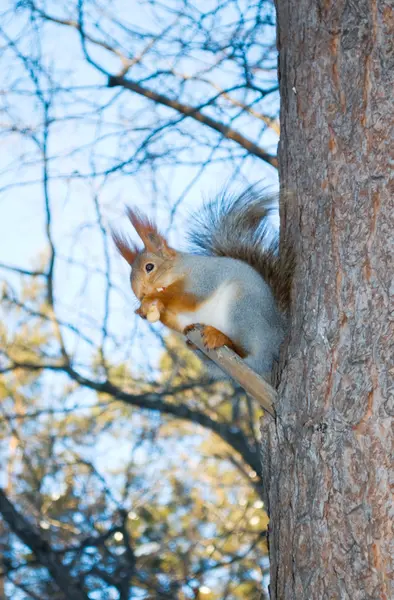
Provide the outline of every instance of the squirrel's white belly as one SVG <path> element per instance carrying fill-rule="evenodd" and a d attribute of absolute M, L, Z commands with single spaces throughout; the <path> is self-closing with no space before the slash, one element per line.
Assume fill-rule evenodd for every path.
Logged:
<path fill-rule="evenodd" d="M 215 293 L 196 310 L 177 314 L 177 320 L 182 330 L 187 326 L 198 323 L 214 327 L 226 335 L 231 336 L 231 323 L 230 314 L 231 306 L 237 294 L 237 287 L 235 282 L 231 282 L 223 285 L 218 288 Z"/>

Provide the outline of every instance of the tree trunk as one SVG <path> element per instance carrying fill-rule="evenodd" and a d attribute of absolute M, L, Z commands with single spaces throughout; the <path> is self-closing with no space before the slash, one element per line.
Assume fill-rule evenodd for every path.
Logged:
<path fill-rule="evenodd" d="M 263 423 L 262 457 L 270 516 L 271 600 L 373 600 L 394 598 L 393 491 L 393 425 L 394 405 L 393 326 L 394 204 L 393 167 L 394 149 L 394 0 L 277 0 L 281 109 L 280 175 L 282 187 L 296 192 L 281 209 L 283 232 L 293 237 L 298 260 L 293 291 L 292 330 L 283 363 L 277 421 Z"/>

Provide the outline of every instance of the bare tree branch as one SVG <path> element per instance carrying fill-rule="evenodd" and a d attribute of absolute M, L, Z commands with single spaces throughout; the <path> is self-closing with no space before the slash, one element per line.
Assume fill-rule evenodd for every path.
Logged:
<path fill-rule="evenodd" d="M 108 82 L 109 87 L 120 86 L 152 100 L 157 103 L 171 108 L 182 114 L 199 122 L 218 132 L 224 137 L 237 143 L 251 154 L 256 156 L 275 168 L 278 168 L 278 162 L 276 157 L 266 152 L 259 146 L 232 128 L 206 115 L 199 109 L 180 102 L 176 99 L 172 99 L 164 95 L 144 87 L 135 81 L 119 76 L 110 76 Z"/>
<path fill-rule="evenodd" d="M 216 0 L 209 6 L 186 0 L 142 0 L 136 3 L 142 18 L 115 5 L 105 6 L 98 0 L 75 0 L 63 5 L 44 0 L 26 0 L 1 9 L 1 34 L 6 68 L 0 101 L 5 166 L 0 169 L 0 190 L 6 207 L 4 228 L 9 237 L 0 266 L 4 281 L 2 325 L 0 329 L 0 392 L 4 426 L 1 436 L 9 466 L 3 492 L 23 521 L 18 526 L 30 540 L 31 529 L 48 564 L 54 555 L 84 594 L 108 596 L 116 589 L 121 600 L 140 595 L 158 598 L 200 597 L 212 570 L 221 569 L 212 590 L 214 596 L 230 599 L 246 579 L 253 589 L 249 595 L 259 597 L 259 583 L 249 576 L 266 563 L 266 547 L 259 534 L 266 526 L 265 513 L 259 530 L 255 520 L 263 507 L 259 445 L 256 423 L 261 408 L 239 388 L 233 397 L 230 385 L 197 380 L 201 369 L 177 339 L 145 326 L 133 317 L 127 273 L 112 257 L 114 250 L 106 238 L 109 224 L 118 218 L 126 195 L 150 207 L 171 236 L 183 231 L 190 203 L 206 191 L 197 189 L 231 178 L 231 185 L 246 185 L 256 177 L 276 174 L 265 165 L 276 165 L 272 131 L 278 132 L 274 12 L 271 0 Z M 65 597 L 42 556 L 29 549 L 0 515 L 0 554 L 4 556 L 0 577 L 0 598 L 8 594 L 39 598 Z M 66 597 L 78 597 L 67 587 Z M 31 263 L 33 252 L 41 258 Z"/>
<path fill-rule="evenodd" d="M 25 269 L 0 263 L 0 268 L 6 270 L 14 272 L 19 274 L 24 275 L 35 277 L 46 277 L 46 273 L 42 271 L 37 271 Z"/>
<path fill-rule="evenodd" d="M 261 467 L 257 449 L 252 449 L 249 445 L 246 437 L 240 429 L 229 423 L 216 421 L 203 412 L 189 407 L 185 403 L 178 404 L 167 402 L 163 398 L 176 395 L 177 393 L 196 388 L 201 388 L 201 383 L 190 383 L 160 392 L 153 392 L 138 394 L 133 394 L 123 391 L 109 381 L 103 382 L 98 382 L 83 376 L 79 373 L 69 364 L 45 364 L 24 362 L 22 363 L 14 362 L 12 366 L 6 367 L 0 370 L 0 374 L 19 369 L 34 371 L 49 370 L 67 373 L 74 381 L 87 388 L 107 394 L 116 399 L 145 410 L 153 410 L 183 420 L 187 420 L 212 431 L 236 450 L 247 464 L 260 476 Z"/>
<path fill-rule="evenodd" d="M 108 87 L 115 87 L 119 86 L 134 92 L 160 105 L 166 106 L 189 118 L 201 123 L 220 134 L 225 138 L 233 141 L 245 149 L 248 153 L 261 159 L 277 170 L 278 166 L 277 157 L 269 153 L 235 129 L 205 114 L 200 110 L 209 104 L 209 100 L 199 107 L 194 107 L 145 87 L 140 83 L 124 76 L 132 66 L 139 62 L 144 54 L 148 51 L 161 36 L 159 35 L 150 42 L 138 58 L 129 59 L 118 49 L 112 45 L 89 34 L 85 30 L 83 19 L 84 0 L 78 0 L 79 21 L 55 17 L 41 10 L 32 3 L 35 12 L 45 20 L 76 29 L 79 33 L 82 47 L 86 60 L 99 71 L 108 77 Z M 88 52 L 86 41 L 100 47 L 117 56 L 123 65 L 118 75 L 112 75 L 91 58 Z M 228 90 L 221 90 L 215 83 L 207 82 L 219 90 L 218 97 L 222 96 L 227 98 L 231 103 L 256 116 L 250 107 L 228 96 Z M 258 113 L 258 118 L 262 120 L 278 134 L 278 124 L 272 119 Z M 276 90 L 276 86 L 262 93 L 264 95 Z M 184 82 L 189 78 L 182 75 Z M 249 82 L 246 87 L 252 87 Z M 196 77 L 196 81 L 203 79 Z"/>
<path fill-rule="evenodd" d="M 59 588 L 64 594 L 66 598 L 73 598 L 73 600 L 88 600 L 88 596 L 85 593 L 80 583 L 75 580 L 68 569 L 56 556 L 48 542 L 41 537 L 33 527 L 15 508 L 1 488 L 0 489 L 0 511 L 10 528 L 19 538 L 24 544 L 28 546 L 35 555 L 42 566 L 47 568 Z"/>

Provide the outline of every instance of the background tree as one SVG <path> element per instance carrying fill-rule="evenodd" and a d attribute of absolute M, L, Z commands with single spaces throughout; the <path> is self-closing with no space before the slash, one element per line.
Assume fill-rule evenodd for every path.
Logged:
<path fill-rule="evenodd" d="M 192 205 L 199 203 L 201 191 L 213 193 L 230 179 L 235 188 L 267 174 L 274 182 L 278 108 L 273 4 L 266 2 L 185 3 L 135 2 L 102 3 L 81 1 L 73 3 L 43 2 L 8 2 L 1 19 L 3 86 L 1 100 L 3 165 L 0 175 L 3 217 L 1 225 L 3 271 L 1 347 L 2 448 L 9 461 L 0 496 L 3 596 L 15 598 L 129 598 L 259 598 L 267 580 L 266 517 L 263 507 L 257 428 L 259 408 L 228 386 L 201 382 L 198 366 L 174 339 L 135 320 L 126 270 L 114 252 L 106 227 L 123 217 L 123 202 L 142 205 L 161 222 L 178 245 Z"/>
<path fill-rule="evenodd" d="M 281 128 L 285 133 L 280 144 L 281 185 L 295 190 L 295 200 L 283 207 L 282 226 L 295 240 L 298 265 L 295 281 L 292 332 L 282 378 L 277 424 L 263 429 L 264 455 L 272 528 L 270 539 L 271 575 L 271 598 L 280 600 L 321 598 L 386 599 L 394 596 L 392 534 L 393 418 L 393 329 L 392 325 L 394 193 L 392 142 L 393 138 L 394 28 L 392 1 L 326 2 L 278 0 L 278 15 L 281 83 Z"/>

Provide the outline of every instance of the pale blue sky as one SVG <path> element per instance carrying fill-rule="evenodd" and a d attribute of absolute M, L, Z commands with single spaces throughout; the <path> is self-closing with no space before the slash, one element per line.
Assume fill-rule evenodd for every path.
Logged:
<path fill-rule="evenodd" d="M 52 68 L 55 81 L 80 88 L 72 97 L 66 93 L 59 96 L 50 112 L 60 120 L 51 126 L 48 144 L 50 155 L 57 157 L 50 161 L 49 168 L 53 178 L 49 186 L 54 238 L 59 254 L 56 269 L 55 292 L 59 317 L 72 323 L 94 338 L 96 326 L 101 323 L 103 311 L 103 278 L 98 274 L 87 278 L 83 269 L 64 261 L 67 256 L 93 270 L 102 270 L 105 266 L 102 242 L 94 211 L 92 195 L 97 194 L 104 225 L 128 226 L 122 212 L 124 204 L 129 203 L 150 210 L 152 203 L 158 207 L 154 212 L 163 227 L 167 227 L 170 210 L 196 173 L 193 167 L 167 165 L 160 169 L 155 190 L 149 180 L 149 168 L 132 177 L 114 173 L 105 185 L 99 177 L 96 181 L 66 177 L 77 172 L 86 173 L 91 169 L 91 154 L 83 149 L 104 133 L 108 134 L 130 124 L 119 119 L 120 114 L 145 105 L 145 101 L 134 94 L 126 92 L 119 96 L 119 89 L 106 89 L 106 78 L 83 59 L 77 33 L 62 27 L 44 29 L 40 42 L 46 64 Z M 33 143 L 17 133 L 3 138 L 0 177 L 0 197 L 2 217 L 0 224 L 0 261 L 27 269 L 36 264 L 37 256 L 46 249 L 44 204 L 40 157 Z M 182 245 L 182 230 L 186 227 L 191 209 L 195 209 L 205 196 L 212 196 L 234 180 L 234 163 L 210 165 L 187 195 L 175 216 L 171 241 L 176 245 Z M 123 290 L 124 294 L 111 293 L 110 329 L 129 338 L 133 334 L 135 322 L 133 311 L 135 306 L 128 284 L 128 268 L 116 254 L 110 242 L 109 247 L 112 266 L 113 282 Z M 37 127 L 42 118 L 32 97 L 15 93 L 13 97 L 12 114 L 21 127 Z M 235 183 L 235 189 L 242 189 L 239 179 L 249 182 L 263 179 L 266 184 L 275 186 L 277 179 L 275 170 L 254 159 L 248 159 Z M 33 89 L 21 64 L 11 52 L 1 66 L 5 82 L 16 82 L 15 89 Z M 142 10 L 139 2 L 135 3 L 136 10 L 130 9 L 130 2 L 117 2 L 117 11 L 143 27 L 146 19 L 152 20 L 152 14 Z M 96 169 L 108 165 L 108 157 L 116 153 L 115 138 L 110 136 L 97 146 L 95 159 Z M 91 102 L 100 105 L 120 96 L 106 111 L 104 125 L 91 114 Z M 93 57 L 111 71 L 116 71 L 119 62 L 100 50 L 92 50 Z M 10 17 L 4 27 L 10 37 L 25 26 L 23 15 L 18 18 Z M 262 145 L 273 152 L 277 141 L 276 136 L 269 131 L 263 136 Z M 90 350 L 81 342 L 76 346 L 72 335 L 66 334 L 73 350 L 85 357 Z M 148 330 L 147 324 L 137 320 L 137 327 L 144 340 Z M 57 15 L 64 13 L 51 1 L 47 12 Z M 215 80 L 222 78 L 225 85 L 226 73 L 215 73 Z M 138 352 L 132 354 L 132 360 L 140 364 Z M 251 124 L 245 131 L 252 138 Z M 139 334 L 132 348 L 138 349 Z M 94 92 L 89 86 L 103 86 Z M 86 119 L 79 116 L 84 112 L 89 113 Z M 154 337 L 149 336 L 149 344 L 154 343 Z"/>

